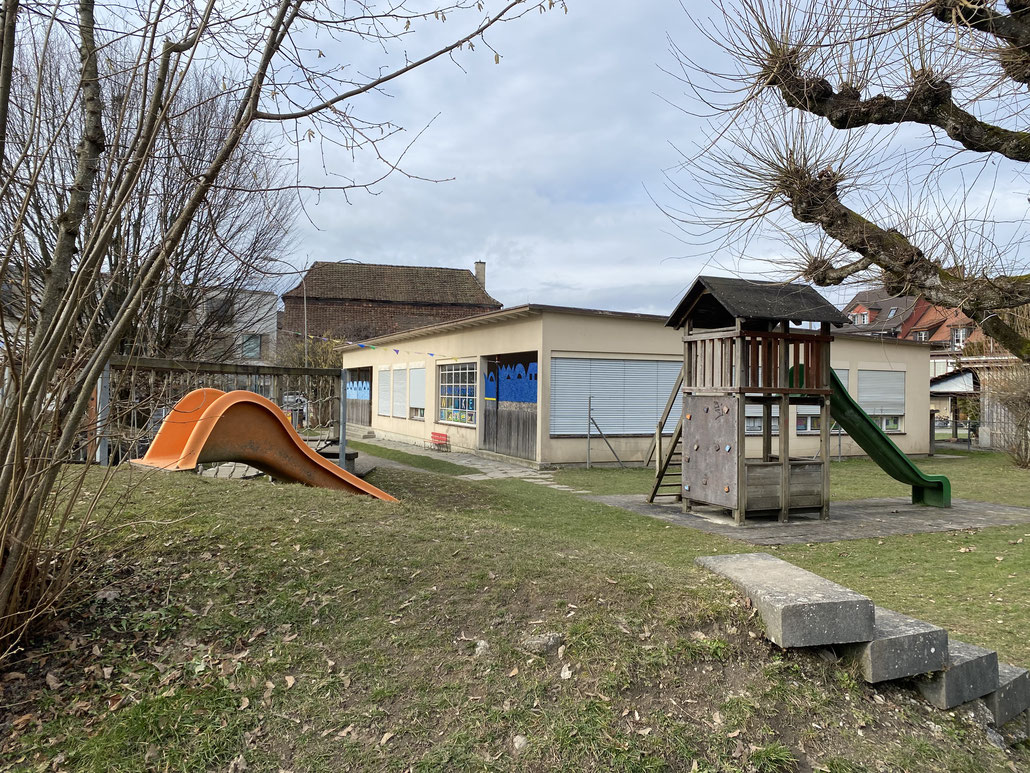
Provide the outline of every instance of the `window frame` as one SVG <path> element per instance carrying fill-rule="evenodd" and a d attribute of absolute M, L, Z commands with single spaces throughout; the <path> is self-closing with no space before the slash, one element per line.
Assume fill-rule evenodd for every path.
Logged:
<path fill-rule="evenodd" d="M 436 423 L 470 427 L 477 427 L 479 413 L 477 400 L 478 396 L 478 365 L 475 361 L 454 363 L 442 363 L 437 365 L 437 402 Z M 459 392 L 464 389 L 464 393 Z"/>
<path fill-rule="evenodd" d="M 257 360 L 262 359 L 263 343 L 263 337 L 262 333 L 246 332 L 241 334 L 241 344 L 240 351 L 242 359 Z M 255 338 L 257 341 L 257 352 L 256 356 L 252 356 L 248 355 L 247 350 L 248 342 L 252 342 Z"/>

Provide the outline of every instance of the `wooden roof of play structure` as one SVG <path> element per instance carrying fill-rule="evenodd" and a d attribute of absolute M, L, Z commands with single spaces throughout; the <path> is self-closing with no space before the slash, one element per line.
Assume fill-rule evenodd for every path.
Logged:
<path fill-rule="evenodd" d="M 734 278 L 699 276 L 665 323 L 668 327 L 683 328 L 688 320 L 697 328 L 718 328 L 732 326 L 736 319 L 775 320 L 789 320 L 795 323 L 806 322 L 825 322 L 840 326 L 848 324 L 848 318 L 815 290 L 805 285 Z"/>

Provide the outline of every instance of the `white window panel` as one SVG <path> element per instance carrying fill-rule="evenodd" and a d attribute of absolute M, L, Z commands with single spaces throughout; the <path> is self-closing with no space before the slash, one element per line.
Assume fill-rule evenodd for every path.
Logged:
<path fill-rule="evenodd" d="M 550 433 L 556 435 L 585 435 L 587 430 L 587 406 L 589 400 L 594 420 L 607 435 L 652 435 L 682 367 L 681 361 L 568 358 L 551 358 L 551 394 Z M 681 396 L 677 395 L 664 430 L 670 434 L 681 414 Z"/>
<path fill-rule="evenodd" d="M 408 418 L 407 393 L 407 369 L 395 367 L 392 372 L 392 385 L 393 389 L 392 400 L 392 416 L 399 418 Z"/>
<path fill-rule="evenodd" d="M 858 401 L 863 410 L 871 416 L 890 415 L 903 415 L 905 411 L 905 371 L 858 370 Z"/>
<path fill-rule="evenodd" d="M 377 414 L 383 416 L 389 416 L 391 411 L 391 404 L 390 400 L 391 394 L 391 374 L 390 370 L 381 368 L 378 373 L 378 401 Z"/>

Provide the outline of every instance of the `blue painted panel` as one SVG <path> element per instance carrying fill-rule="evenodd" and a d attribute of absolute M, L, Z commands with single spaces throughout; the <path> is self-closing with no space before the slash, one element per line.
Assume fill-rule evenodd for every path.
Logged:
<path fill-rule="evenodd" d="M 371 400 L 371 386 L 369 381 L 347 381 L 346 390 L 347 399 Z"/>
<path fill-rule="evenodd" d="M 490 372 L 484 374 L 485 394 L 486 399 L 496 399 L 503 402 L 537 403 L 537 384 L 538 366 L 535 361 L 527 364 L 519 363 L 512 365 L 501 365 L 498 369 L 498 379 L 495 383 L 494 373 Z"/>

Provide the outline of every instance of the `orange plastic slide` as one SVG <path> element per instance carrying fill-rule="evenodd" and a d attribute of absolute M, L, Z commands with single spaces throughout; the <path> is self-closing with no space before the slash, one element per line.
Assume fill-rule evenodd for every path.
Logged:
<path fill-rule="evenodd" d="M 241 390 L 226 393 L 216 389 L 205 388 L 192 391 L 182 398 L 166 418 L 145 456 L 132 463 L 168 470 L 192 470 L 203 462 L 238 462 L 248 464 L 278 479 L 302 483 L 312 486 L 365 494 L 383 500 L 397 502 L 394 497 L 324 459 L 307 445 L 275 404 L 258 394 Z"/>

